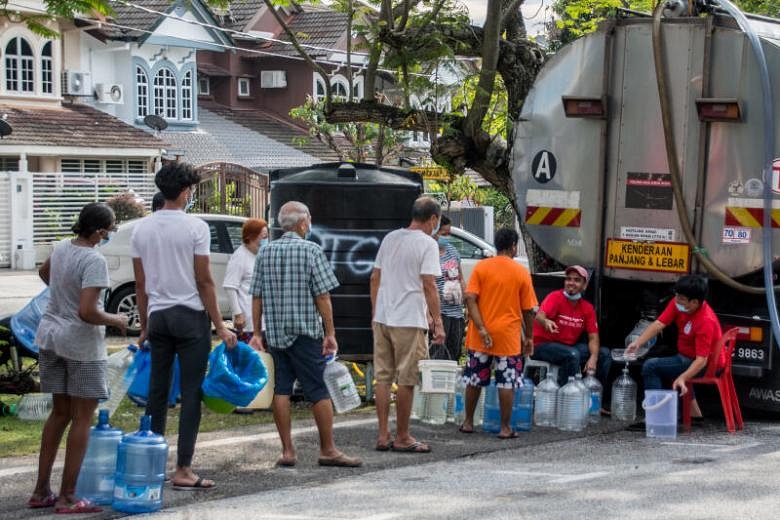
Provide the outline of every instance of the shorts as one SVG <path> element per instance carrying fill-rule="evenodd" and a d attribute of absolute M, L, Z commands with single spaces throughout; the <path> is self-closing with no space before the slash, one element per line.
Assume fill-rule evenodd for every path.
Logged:
<path fill-rule="evenodd" d="M 376 383 L 381 384 L 392 384 L 396 379 L 399 386 L 415 386 L 419 380 L 418 371 L 418 362 L 428 358 L 427 330 L 411 327 L 395 327 L 375 322 L 372 324 L 374 343 L 374 353 L 373 357 Z"/>
<path fill-rule="evenodd" d="M 468 350 L 468 359 L 463 372 L 463 379 L 465 384 L 473 387 L 490 385 L 491 369 L 495 360 L 494 376 L 497 388 L 511 389 L 521 387 L 523 360 L 522 355 L 512 356 L 492 356 L 483 352 Z"/>
<path fill-rule="evenodd" d="M 39 364 L 41 387 L 41 391 L 45 393 L 61 394 L 84 399 L 95 399 L 100 400 L 109 398 L 106 378 L 107 372 L 107 360 L 89 361 L 79 361 L 61 357 L 55 353 L 41 348 L 39 352 Z"/>
<path fill-rule="evenodd" d="M 325 357 L 322 356 L 322 340 L 317 340 L 303 335 L 297 337 L 293 344 L 286 348 L 278 348 L 270 347 L 268 350 L 274 361 L 274 378 L 275 382 L 274 391 L 276 395 L 292 395 L 294 382 L 298 380 L 302 387 L 305 399 L 312 403 L 316 403 L 324 399 L 329 399 L 330 395 L 325 385 L 323 375 L 326 364 Z"/>

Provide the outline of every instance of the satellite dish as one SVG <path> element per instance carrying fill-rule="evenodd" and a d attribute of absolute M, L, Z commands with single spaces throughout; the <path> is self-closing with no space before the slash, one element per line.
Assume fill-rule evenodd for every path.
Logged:
<path fill-rule="evenodd" d="M 144 117 L 144 123 L 149 127 L 153 129 L 157 132 L 164 130 L 168 127 L 168 123 L 161 116 L 151 114 Z"/>
<path fill-rule="evenodd" d="M 7 136 L 12 134 L 12 128 L 10 124 L 5 120 L 4 119 L 0 119 L 0 139 Z"/>

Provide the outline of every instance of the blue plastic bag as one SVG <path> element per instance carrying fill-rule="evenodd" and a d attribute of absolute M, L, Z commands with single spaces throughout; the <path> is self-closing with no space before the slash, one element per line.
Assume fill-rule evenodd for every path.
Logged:
<path fill-rule="evenodd" d="M 47 286 L 43 291 L 36 296 L 24 307 L 13 316 L 10 321 L 11 329 L 19 345 L 22 349 L 21 354 L 38 359 L 39 347 L 34 343 L 37 330 L 43 314 L 45 313 L 50 297 L 50 290 Z"/>
<path fill-rule="evenodd" d="M 234 349 L 228 350 L 224 341 L 212 351 L 209 357 L 209 368 L 202 385 L 202 389 L 206 397 L 218 398 L 239 407 L 244 407 L 250 404 L 268 382 L 268 372 L 258 353 L 245 343 L 239 341 Z"/>
<path fill-rule="evenodd" d="M 128 390 L 128 396 L 133 402 L 139 406 L 146 406 L 148 400 L 151 371 L 151 354 L 150 350 L 139 349 L 136 353 L 132 364 L 128 372 L 135 370 L 136 375 Z M 168 402 L 171 407 L 175 406 L 180 394 L 180 367 L 177 355 L 174 364 L 174 372 Z"/>

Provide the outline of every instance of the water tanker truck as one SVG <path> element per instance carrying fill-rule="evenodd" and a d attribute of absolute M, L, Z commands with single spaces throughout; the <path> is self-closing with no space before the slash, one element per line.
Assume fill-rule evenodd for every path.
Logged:
<path fill-rule="evenodd" d="M 604 22 L 599 30 L 560 49 L 541 69 L 518 117 L 513 136 L 512 173 L 529 259 L 537 286 L 561 287 L 561 280 L 550 275 L 566 265 L 580 264 L 594 270 L 590 289 L 600 318 L 602 344 L 620 347 L 638 319 L 656 319 L 670 298 L 673 282 L 684 273 L 703 273 L 710 281 L 709 301 L 724 328 L 740 327 L 732 360 L 739 401 L 746 408 L 780 411 L 780 355 L 776 300 L 780 255 L 780 145 L 773 126 L 780 117 L 780 20 L 746 15 L 725 0 L 716 4 L 698 4 L 696 16 L 661 6 L 653 16 L 625 15 Z M 675 341 L 670 330 L 659 343 L 674 347 Z"/>

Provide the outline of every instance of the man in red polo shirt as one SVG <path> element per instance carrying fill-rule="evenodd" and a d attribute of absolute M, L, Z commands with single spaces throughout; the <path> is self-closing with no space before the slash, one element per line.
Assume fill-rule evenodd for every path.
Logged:
<path fill-rule="evenodd" d="M 548 362 L 559 366 L 558 385 L 565 385 L 570 376 L 574 376 L 585 366 L 587 370 L 595 372 L 603 387 L 607 388 L 607 381 L 611 365 L 611 357 L 609 349 L 600 345 L 596 315 L 593 305 L 582 298 L 588 282 L 589 272 L 583 267 L 576 264 L 565 269 L 564 288 L 550 293 L 543 301 L 534 321 L 533 338 L 535 347 L 533 359 Z M 581 341 L 583 334 L 587 334 L 587 343 Z"/>
<path fill-rule="evenodd" d="M 643 365 L 642 372 L 645 390 L 663 389 L 663 380 L 673 380 L 672 389 L 678 389 L 683 396 L 688 390 L 686 382 L 697 376 L 705 370 L 710 355 L 722 336 L 721 327 L 718 318 L 705 300 L 708 288 L 707 280 L 699 275 L 687 275 L 680 278 L 674 286 L 675 297 L 655 322 L 648 326 L 638 338 L 627 346 L 626 353 L 631 353 L 660 333 L 667 326 L 675 322 L 678 329 L 677 354 L 669 357 L 648 359 Z M 692 404 L 692 417 L 701 417 L 701 412 L 694 397 Z M 718 366 L 723 366 L 725 361 L 722 356 Z"/>

